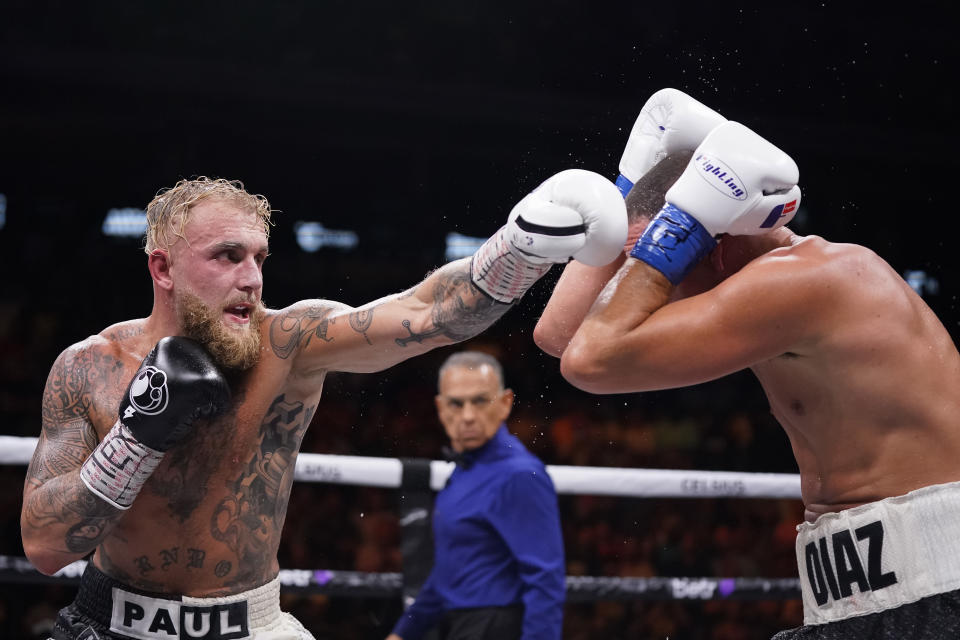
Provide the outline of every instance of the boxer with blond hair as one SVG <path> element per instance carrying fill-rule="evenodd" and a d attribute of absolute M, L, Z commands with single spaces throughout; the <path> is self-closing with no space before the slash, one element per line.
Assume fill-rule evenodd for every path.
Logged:
<path fill-rule="evenodd" d="M 237 182 L 202 178 L 183 181 L 156 196 L 147 208 L 147 263 L 155 298 L 148 317 L 120 322 L 64 350 L 51 368 L 43 397 L 41 434 L 25 482 L 21 523 L 23 544 L 29 560 L 43 573 L 51 574 L 73 561 L 90 557 L 76 600 L 60 612 L 53 636 L 58 640 L 104 638 L 311 638 L 310 633 L 280 608 L 277 552 L 301 442 L 318 408 L 325 376 L 330 372 L 376 372 L 434 348 L 471 338 L 500 318 L 551 265 L 575 257 L 597 265 L 615 258 L 626 232 L 625 208 L 613 184 L 597 174 L 572 169 L 550 178 L 512 210 L 507 223 L 471 257 L 447 264 L 407 291 L 356 308 L 325 300 L 305 300 L 279 310 L 268 309 L 261 303 L 272 209 L 264 198 L 250 194 Z"/>

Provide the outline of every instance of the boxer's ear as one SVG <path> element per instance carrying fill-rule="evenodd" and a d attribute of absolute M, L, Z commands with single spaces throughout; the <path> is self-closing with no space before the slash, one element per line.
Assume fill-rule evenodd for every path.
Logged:
<path fill-rule="evenodd" d="M 168 251 L 161 249 L 156 249 L 148 255 L 148 268 L 153 280 L 157 285 L 166 290 L 172 290 L 173 286 L 172 276 L 170 272 L 170 256 Z"/>

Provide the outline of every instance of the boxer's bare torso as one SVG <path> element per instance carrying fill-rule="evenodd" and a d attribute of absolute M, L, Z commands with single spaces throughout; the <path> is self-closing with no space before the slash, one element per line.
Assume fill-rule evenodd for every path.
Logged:
<path fill-rule="evenodd" d="M 438 346 L 464 340 L 484 330 L 511 307 L 496 302 L 473 284 L 468 259 L 448 263 L 408 290 L 355 308 L 324 300 L 304 300 L 279 311 L 261 310 L 262 270 L 268 252 L 265 222 L 251 209 L 228 198 L 209 197 L 193 204 L 186 224 L 169 228 L 180 240 L 148 252 L 148 267 L 153 281 L 154 307 L 148 318 L 120 323 L 66 349 L 51 368 L 43 398 L 41 435 L 25 480 L 21 527 L 25 553 L 39 570 L 48 574 L 93 552 L 92 562 L 114 578 L 145 590 L 199 596 L 235 594 L 266 583 L 278 573 L 277 552 L 291 486 L 295 460 L 305 431 L 316 411 L 326 372 L 377 372 Z M 184 440 L 177 440 L 163 455 L 153 473 L 139 479 L 126 506 L 88 488 L 80 469 L 91 462 L 91 453 L 111 441 L 121 399 L 144 358 L 164 336 L 192 336 L 220 356 L 233 398 L 224 415 L 190 425 Z M 118 458 L 106 474 L 115 478 L 143 459 Z M 155 417 L 155 429 L 174 428 L 183 415 Z"/>
<path fill-rule="evenodd" d="M 960 359 L 948 333 L 930 309 L 891 268 L 874 253 L 857 245 L 828 243 L 813 236 L 758 260 L 784 261 L 797 287 L 817 287 L 822 297 L 816 308 L 798 312 L 809 329 L 785 353 L 751 367 L 763 386 L 772 411 L 788 435 L 799 467 L 807 519 L 811 521 L 821 514 L 904 493 L 928 485 L 960 480 L 960 376 Z M 805 295 L 803 291 L 784 291 L 784 297 Z M 752 277 L 749 268 L 741 276 Z"/>
<path fill-rule="evenodd" d="M 750 367 L 766 391 L 772 411 L 787 432 L 799 467 L 807 519 L 930 485 L 960 480 L 960 356 L 949 335 L 932 311 L 888 264 L 864 246 L 830 243 L 816 236 L 800 237 L 785 229 L 763 236 L 725 237 L 718 252 L 702 263 L 672 291 L 658 271 L 632 259 L 617 274 L 562 356 L 565 374 L 583 388 L 603 394 L 671 388 L 697 384 Z M 555 323 L 561 312 L 562 280 L 540 324 Z"/>
<path fill-rule="evenodd" d="M 134 503 L 97 547 L 92 561 L 106 573 L 130 585 L 151 591 L 203 596 L 240 592 L 267 582 L 279 571 L 276 557 L 293 477 L 294 465 L 302 438 L 318 406 L 324 371 L 291 375 L 292 359 L 282 357 L 299 337 L 296 332 L 270 331 L 271 324 L 279 315 L 269 312 L 261 327 L 263 354 L 256 367 L 232 379 L 233 397 L 229 410 L 219 419 L 198 423 L 189 437 L 166 455 Z M 144 319 L 117 324 L 67 350 L 53 367 L 43 408 L 44 437 L 57 436 L 57 445 L 44 447 L 44 455 L 33 463 L 27 480 L 38 484 L 57 474 L 63 465 L 79 465 L 114 425 L 120 400 L 140 362 L 156 341 L 144 333 Z M 77 538 L 100 536 L 100 528 L 94 521 L 68 531 L 65 547 L 76 546 Z M 35 509 L 31 525 L 40 527 L 56 518 L 56 510 Z M 318 301 L 317 310 L 331 310 Z M 59 506 L 69 511 L 69 502 Z"/>

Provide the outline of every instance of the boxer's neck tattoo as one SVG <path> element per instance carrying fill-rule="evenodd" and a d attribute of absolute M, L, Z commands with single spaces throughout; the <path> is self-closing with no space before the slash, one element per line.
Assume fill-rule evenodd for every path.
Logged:
<path fill-rule="evenodd" d="M 134 327 L 117 329 L 111 332 L 107 335 L 108 339 L 115 341 L 122 341 L 143 335 L 144 332 L 142 326 L 138 326 Z"/>

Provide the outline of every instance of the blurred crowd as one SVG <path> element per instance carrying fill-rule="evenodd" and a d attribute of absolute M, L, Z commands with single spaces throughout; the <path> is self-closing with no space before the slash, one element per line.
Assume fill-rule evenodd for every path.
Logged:
<path fill-rule="evenodd" d="M 503 361 L 508 384 L 518 396 L 508 428 L 547 464 L 768 472 L 796 472 L 788 441 L 769 413 L 755 380 L 745 373 L 687 390 L 601 397 L 581 393 L 561 380 L 556 361 L 538 351 L 531 340 L 532 323 L 520 329 L 508 321 L 465 346 L 491 352 Z M 793 537 L 804 512 L 799 501 L 763 499 L 653 499 L 560 495 L 568 575 L 637 576 L 796 577 Z M 303 442 L 303 452 L 440 459 L 445 437 L 436 417 L 433 401 L 438 365 L 454 346 L 406 362 L 380 374 L 330 376 L 319 408 Z M 280 554 L 281 567 L 399 573 L 402 567 L 397 490 L 298 482 L 292 491 Z M 721 601 L 609 601 L 566 605 L 564 638 L 735 640 L 767 639 L 777 630 L 801 624 L 800 601 L 725 602 Z M 82 336 L 63 337 L 62 314 L 0 304 L 0 408 L 4 435 L 38 436 L 40 396 L 47 370 L 59 351 Z M 282 603 L 320 638 L 384 638 L 401 610 L 400 600 L 344 598 L 286 593 Z M 0 638 L 42 638 L 58 608 L 73 599 L 74 586 L 0 584 Z M 0 466 L 2 511 L 0 555 L 21 556 L 19 515 L 24 466 Z"/>

